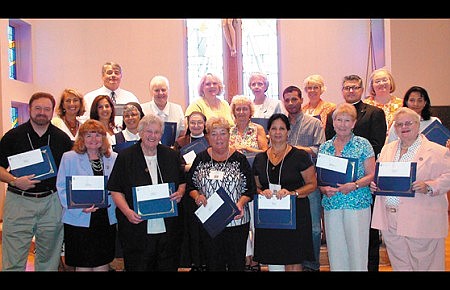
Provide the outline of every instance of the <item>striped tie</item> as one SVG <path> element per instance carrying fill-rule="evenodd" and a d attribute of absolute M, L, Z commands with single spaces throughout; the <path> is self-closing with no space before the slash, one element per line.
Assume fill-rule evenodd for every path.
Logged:
<path fill-rule="evenodd" d="M 116 99 L 115 95 L 116 95 L 114 91 L 112 91 L 111 94 L 111 99 L 114 104 L 116 104 Z"/>

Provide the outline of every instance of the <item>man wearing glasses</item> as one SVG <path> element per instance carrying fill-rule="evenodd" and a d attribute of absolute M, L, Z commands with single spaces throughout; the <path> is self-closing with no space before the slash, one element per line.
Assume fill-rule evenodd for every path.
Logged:
<path fill-rule="evenodd" d="M 354 105 L 357 111 L 357 120 L 353 131 L 355 135 L 368 139 L 374 150 L 375 156 L 377 158 L 385 142 L 387 128 L 385 114 L 383 110 L 372 105 L 366 104 L 361 100 L 364 89 L 362 79 L 356 75 L 348 75 L 343 78 L 342 89 L 343 98 L 346 102 Z M 378 271 L 379 261 L 379 249 L 381 242 L 379 231 L 372 228 L 370 230 L 368 258 L 368 271 Z M 335 134 L 332 117 L 333 111 L 327 115 L 327 119 L 325 131 L 326 139 L 328 140 L 332 138 Z"/>

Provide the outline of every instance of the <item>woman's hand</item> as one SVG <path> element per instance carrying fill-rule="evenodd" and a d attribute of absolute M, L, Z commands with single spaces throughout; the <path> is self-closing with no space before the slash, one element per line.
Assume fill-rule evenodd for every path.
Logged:
<path fill-rule="evenodd" d="M 143 221 L 141 217 L 133 210 L 129 208 L 126 212 L 127 213 L 124 213 L 130 223 L 134 224 L 138 224 Z"/>
<path fill-rule="evenodd" d="M 284 188 L 283 188 L 279 190 L 277 190 L 275 195 L 277 199 L 281 199 L 289 195 L 291 195 L 292 192 Z"/>
<path fill-rule="evenodd" d="M 356 183 L 354 182 L 347 182 L 349 183 L 341 184 L 337 183 L 337 191 L 339 191 L 345 194 L 347 194 L 357 189 Z"/>
<path fill-rule="evenodd" d="M 329 186 L 320 186 L 319 189 L 320 190 L 322 194 L 326 195 L 327 197 L 331 197 L 336 194 L 339 190 L 336 188 Z"/>
<path fill-rule="evenodd" d="M 378 188 L 377 187 L 376 183 L 373 181 L 372 180 L 369 187 L 372 193 L 376 191 L 377 191 Z"/>
<path fill-rule="evenodd" d="M 199 194 L 195 199 L 195 203 L 199 206 L 203 205 L 204 206 L 208 205 L 207 204 L 207 199 L 205 195 L 201 194 Z"/>
<path fill-rule="evenodd" d="M 264 189 L 266 190 L 262 190 L 259 194 L 263 195 L 264 196 L 268 199 L 271 199 L 273 194 L 273 192 L 269 189 Z"/>
<path fill-rule="evenodd" d="M 93 204 L 91 207 L 87 208 L 83 208 L 82 212 L 86 213 L 90 213 L 95 212 L 97 211 L 98 207 L 95 207 Z"/>

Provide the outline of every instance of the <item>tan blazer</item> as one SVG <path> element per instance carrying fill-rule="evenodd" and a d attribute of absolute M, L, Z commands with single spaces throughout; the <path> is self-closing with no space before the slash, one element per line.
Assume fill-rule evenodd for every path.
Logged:
<path fill-rule="evenodd" d="M 447 193 L 450 189 L 450 150 L 436 143 L 430 141 L 425 137 L 421 133 L 422 143 L 412 161 L 417 162 L 417 173 L 416 180 L 420 180 L 424 181 L 433 188 L 433 196 L 428 196 L 421 193 L 416 193 L 414 197 L 400 197 L 400 202 L 397 213 L 397 235 L 419 238 L 442 238 L 447 236 L 448 232 L 448 206 Z M 371 226 L 377 229 L 384 230 L 388 230 L 387 213 L 385 206 L 385 196 L 376 196 Z M 384 146 L 377 161 L 393 161 L 397 149 L 400 141 L 397 140 Z"/>

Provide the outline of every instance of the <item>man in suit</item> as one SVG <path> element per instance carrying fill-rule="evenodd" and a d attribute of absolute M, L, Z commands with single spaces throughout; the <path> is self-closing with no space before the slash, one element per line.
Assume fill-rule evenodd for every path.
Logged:
<path fill-rule="evenodd" d="M 385 142 L 387 129 L 385 114 L 383 110 L 374 106 L 365 103 L 361 100 L 364 90 L 362 79 L 356 75 L 348 75 L 343 78 L 342 89 L 343 97 L 346 102 L 354 105 L 357 111 L 357 120 L 353 131 L 355 135 L 366 138 L 371 144 L 377 158 Z M 379 232 L 377 229 L 370 228 L 368 260 L 368 271 L 378 271 L 379 261 L 379 249 L 381 242 Z M 333 112 L 331 112 L 327 115 L 327 119 L 325 133 L 327 140 L 331 139 L 335 134 L 332 117 Z"/>

